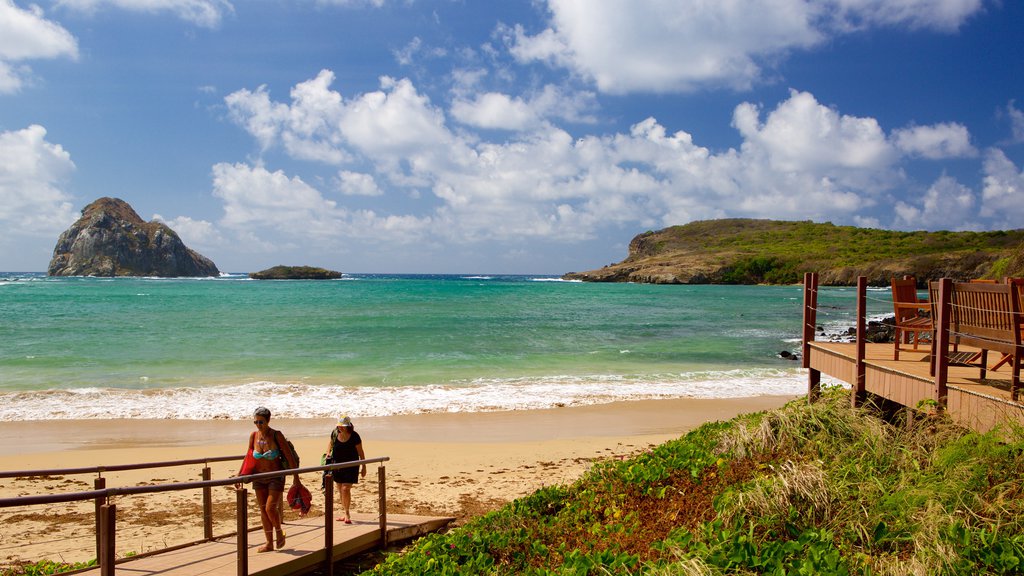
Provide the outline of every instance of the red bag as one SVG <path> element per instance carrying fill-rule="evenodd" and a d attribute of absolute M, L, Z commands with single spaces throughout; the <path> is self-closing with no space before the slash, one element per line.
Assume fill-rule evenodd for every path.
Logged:
<path fill-rule="evenodd" d="M 243 476 L 252 474 L 255 468 L 255 464 L 256 464 L 252 449 L 249 449 L 247 452 L 242 464 L 242 466 L 239 472 L 239 476 Z"/>
<path fill-rule="evenodd" d="M 287 499 L 290 506 L 293 510 L 299 509 L 302 516 L 309 512 L 311 505 L 311 493 L 302 484 L 293 484 L 287 494 Z"/>

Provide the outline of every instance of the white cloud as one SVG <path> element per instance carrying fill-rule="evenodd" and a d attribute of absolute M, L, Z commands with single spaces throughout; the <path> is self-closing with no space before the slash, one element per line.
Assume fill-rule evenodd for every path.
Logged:
<path fill-rule="evenodd" d="M 502 93 L 489 92 L 477 95 L 472 101 L 462 100 L 456 100 L 453 104 L 451 112 L 453 117 L 461 122 L 472 126 L 489 129 L 522 130 L 536 127 L 541 120 L 528 103 L 519 98 L 514 98 Z"/>
<path fill-rule="evenodd" d="M 838 26 L 850 29 L 860 29 L 876 26 L 890 26 L 905 25 L 917 29 L 923 28 L 949 32 L 957 30 L 967 19 L 981 10 L 983 4 L 982 0 L 832 0 L 836 10 L 834 17 Z"/>
<path fill-rule="evenodd" d="M 75 168 L 69 153 L 58 144 L 49 143 L 46 139 L 46 131 L 42 126 L 33 125 L 21 130 L 0 132 L 0 223 L 4 230 L 3 237 L 22 236 L 55 237 L 77 219 L 77 213 L 73 210 L 70 196 L 61 188 Z"/>
<path fill-rule="evenodd" d="M 772 169 L 785 173 L 797 172 L 814 174 L 852 181 L 868 176 L 872 180 L 886 173 L 887 169 L 897 160 L 897 154 L 875 119 L 844 115 L 817 102 L 812 94 L 793 90 L 789 98 L 768 115 L 766 121 L 761 125 L 759 108 L 749 103 L 739 104 L 734 114 L 733 124 L 745 138 L 744 149 L 747 154 L 765 154 Z"/>
<path fill-rule="evenodd" d="M 59 5 L 86 12 L 92 12 L 102 7 L 109 6 L 124 10 L 146 13 L 153 13 L 170 12 L 182 19 L 203 27 L 214 28 L 219 26 L 224 16 L 233 12 L 233 5 L 226 0 L 59 0 Z"/>
<path fill-rule="evenodd" d="M 1015 107 L 1015 101 L 1011 100 L 1007 105 L 1006 109 L 1006 113 L 1010 121 L 1012 140 L 1013 143 L 1020 143 L 1024 142 L 1024 112 Z"/>
<path fill-rule="evenodd" d="M 325 198 L 320 191 L 297 177 L 289 177 L 281 170 L 272 172 L 258 165 L 220 163 L 213 167 L 213 195 L 223 200 L 225 214 L 218 224 L 255 251 L 276 252 L 296 249 L 313 250 L 335 247 L 341 240 L 372 241 L 383 233 L 394 245 L 422 241 L 430 220 L 408 215 L 392 215 L 380 216 L 371 210 L 350 211 Z"/>
<path fill-rule="evenodd" d="M 1024 220 L 1024 171 L 1019 170 L 1013 162 L 999 149 L 991 149 L 987 152 L 983 165 L 984 177 L 983 182 L 981 215 L 992 218 L 997 227 L 1007 229 L 1016 229 L 1021 227 Z"/>
<path fill-rule="evenodd" d="M 221 163 L 213 166 L 213 194 L 224 202 L 225 214 L 221 222 L 226 227 L 238 229 L 267 229 L 290 236 L 330 235 L 340 222 L 340 213 L 334 202 L 323 198 L 320 192 L 297 177 L 290 178 L 280 171 L 271 172 L 260 166 Z"/>
<path fill-rule="evenodd" d="M 893 135 L 896 146 L 902 151 L 910 155 L 935 160 L 949 158 L 974 157 L 979 153 L 971 144 L 969 132 L 965 126 L 957 123 L 944 123 L 928 126 L 916 126 L 904 129 L 894 130 Z"/>
<path fill-rule="evenodd" d="M 593 82 L 601 91 L 611 93 L 650 92 L 685 92 L 707 87 L 727 87 L 745 89 L 762 79 L 764 64 L 791 51 L 809 48 L 839 34 L 880 26 L 902 26 L 952 32 L 981 8 L 981 0 L 828 0 L 813 2 L 806 0 L 762 0 L 710 2 L 702 0 L 636 0 L 629 2 L 587 0 L 546 0 L 552 17 L 549 27 L 531 36 L 521 26 L 499 28 L 512 54 L 521 62 L 537 61 L 570 69 Z"/>
<path fill-rule="evenodd" d="M 891 139 L 874 118 L 849 116 L 822 104 L 811 93 L 795 91 L 769 111 L 745 102 L 735 108 L 733 123 L 743 141 L 738 148 L 715 152 L 695 143 L 689 132 L 670 132 L 653 117 L 634 124 L 628 132 L 577 138 L 539 113 L 562 95 L 544 90 L 523 100 L 492 92 L 473 99 L 467 87 L 455 99 L 450 117 L 419 93 L 410 80 L 381 79 L 381 90 L 345 97 L 329 88 L 333 75 L 326 71 L 292 91 L 290 103 L 273 103 L 264 90 L 237 93 L 227 98 L 235 120 L 263 144 L 302 158 L 303 145 L 325 143 L 364 169 L 340 169 L 334 185 L 338 197 L 389 198 L 397 194 L 416 199 L 406 214 L 349 211 L 299 179 L 258 167 L 233 166 L 234 179 L 245 180 L 235 193 L 217 192 L 228 200 L 226 225 L 299 231 L 309 226 L 332 238 L 380 238 L 384 230 L 400 230 L 403 238 L 460 244 L 484 241 L 519 242 L 526 240 L 576 241 L 594 238 L 610 228 L 650 228 L 724 216 L 878 222 L 874 207 L 891 200 L 891 193 L 905 178 L 899 165 L 904 153 L 965 153 L 966 136 L 953 124 L 896 132 Z M 920 202 L 904 202 L 902 225 L 945 225 L 941 209 L 969 197 L 951 179 L 938 181 Z M 501 115 L 514 116 L 517 110 L 521 117 L 505 126 L 517 130 L 503 141 L 487 141 L 480 133 L 450 129 L 447 122 L 456 118 L 467 126 L 495 127 Z M 264 197 L 289 198 L 285 205 L 262 209 Z M 962 202 L 960 216 L 975 206 Z"/>
<path fill-rule="evenodd" d="M 372 175 L 368 174 L 348 171 L 343 170 L 338 173 L 338 188 L 342 194 L 352 196 L 380 196 L 384 194 L 375 181 Z"/>
<path fill-rule="evenodd" d="M 169 219 L 165 218 L 159 214 L 153 214 L 152 220 L 163 222 L 177 233 L 186 246 L 193 249 L 221 246 L 225 245 L 225 239 L 213 223 L 205 220 L 198 220 L 185 216 Z"/>
<path fill-rule="evenodd" d="M 981 228 L 978 224 L 970 221 L 970 215 L 975 214 L 976 196 L 974 192 L 951 177 L 943 175 L 930 187 L 918 202 L 910 202 L 898 201 L 895 206 L 896 219 L 894 223 L 896 228 L 911 229 L 937 229 L 964 230 Z"/>
<path fill-rule="evenodd" d="M 592 93 L 584 92 L 569 94 L 553 85 L 547 85 L 539 92 L 525 99 L 494 92 L 479 93 L 468 99 L 457 97 L 452 104 L 451 114 L 455 119 L 465 124 L 481 128 L 519 131 L 536 129 L 547 119 L 558 118 L 566 121 L 588 123 L 595 121 L 589 112 L 596 108 L 595 97 Z"/>
<path fill-rule="evenodd" d="M 592 80 L 603 92 L 622 93 L 637 91 L 671 92 L 693 90 L 704 85 L 723 85 L 741 89 L 749 87 L 761 74 L 755 59 L 794 48 L 811 46 L 821 41 L 821 35 L 812 27 L 813 10 L 803 1 L 755 0 L 746 3 L 654 0 L 636 0 L 632 2 L 596 2 L 585 0 L 548 0 L 552 16 L 552 27 L 535 36 L 528 36 L 519 28 L 509 39 L 511 52 L 522 61 L 540 60 L 569 67 Z"/>
<path fill-rule="evenodd" d="M 22 88 L 31 72 L 28 66 L 14 64 L 25 60 L 48 59 L 67 57 L 74 59 L 78 57 L 77 41 L 66 29 L 44 17 L 43 10 L 33 4 L 28 10 L 23 10 L 14 5 L 12 0 L 0 0 L 0 94 L 8 94 L 17 92 Z"/>

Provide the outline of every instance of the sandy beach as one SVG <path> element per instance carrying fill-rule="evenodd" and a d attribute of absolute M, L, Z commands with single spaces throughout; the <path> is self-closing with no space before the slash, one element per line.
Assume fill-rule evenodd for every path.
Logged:
<path fill-rule="evenodd" d="M 363 440 L 367 458 L 385 456 L 389 512 L 453 516 L 460 521 L 496 508 L 546 485 L 572 483 L 599 460 L 627 457 L 679 436 L 703 423 L 781 406 L 793 397 L 765 396 L 739 399 L 689 399 L 628 402 L 548 410 L 407 415 L 357 419 L 355 425 Z M 0 470 L 39 470 L 153 462 L 243 454 L 251 421 L 133 420 L 82 420 L 54 422 L 0 422 Z M 93 503 L 89 502 L 0 509 L 0 557 L 3 565 L 45 559 L 81 562 L 95 557 Z M 118 497 L 118 554 L 138 553 L 202 538 L 200 491 Z M 334 420 L 272 419 L 272 427 L 282 430 L 295 445 L 304 466 L 318 465 Z M 0 485 L 0 498 L 91 490 L 96 474 L 5 479 Z M 108 487 L 199 481 L 202 465 L 103 473 Z M 234 491 L 229 486 L 214 489 L 214 534 L 234 531 Z M 371 513 L 377 509 L 376 469 L 371 465 L 366 481 L 353 488 L 353 511 Z M 302 480 L 313 494 L 313 516 L 324 513 L 319 474 L 306 474 Z M 236 473 L 240 462 L 211 463 L 213 479 L 227 478 Z M 259 515 L 250 496 L 250 514 Z M 288 510 L 285 521 L 296 514 Z"/>

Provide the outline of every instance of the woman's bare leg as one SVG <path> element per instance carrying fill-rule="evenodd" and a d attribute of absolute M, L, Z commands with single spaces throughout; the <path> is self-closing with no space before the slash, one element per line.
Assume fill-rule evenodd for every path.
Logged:
<path fill-rule="evenodd" d="M 268 552 L 274 550 L 273 537 L 273 522 L 267 511 L 269 496 L 267 488 L 255 487 L 254 489 L 259 507 L 261 518 L 261 523 L 266 539 L 266 544 L 256 550 L 258 552 Z"/>
<path fill-rule="evenodd" d="M 271 524 L 276 532 L 277 540 L 277 549 L 283 548 L 286 540 L 284 531 L 282 525 L 282 519 L 280 515 L 281 505 L 283 495 L 283 491 L 273 490 L 269 492 L 266 504 L 266 513 L 269 518 Z"/>
<path fill-rule="evenodd" d="M 351 496 L 351 484 L 343 483 L 339 483 L 338 486 L 339 495 L 344 513 L 343 520 L 350 520 L 351 518 L 350 512 Z"/>

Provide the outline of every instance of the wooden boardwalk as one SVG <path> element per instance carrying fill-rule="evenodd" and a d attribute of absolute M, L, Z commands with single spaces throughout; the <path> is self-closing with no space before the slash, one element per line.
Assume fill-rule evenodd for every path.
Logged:
<path fill-rule="evenodd" d="M 1000 362 L 1002 354 L 988 353 L 984 379 L 979 366 L 969 366 L 977 349 L 970 345 L 985 346 L 990 351 L 1012 351 L 1011 359 L 1024 357 L 1024 351 L 1019 342 L 1020 317 L 1016 307 L 1017 291 L 1011 286 L 1002 296 L 1010 298 L 1008 309 L 998 313 L 1009 314 L 1013 321 L 1009 334 L 1013 342 L 1004 341 L 1005 331 L 995 332 L 987 327 L 993 322 L 987 320 L 977 325 L 963 312 L 955 326 L 950 320 L 951 301 L 955 295 L 980 292 L 974 284 L 957 285 L 944 278 L 934 299 L 936 312 L 935 329 L 930 342 L 913 351 L 909 345 L 901 345 L 900 360 L 894 360 L 894 343 L 875 344 L 866 342 L 866 277 L 857 278 L 856 340 L 851 343 L 819 342 L 814 340 L 816 329 L 818 279 L 816 274 L 808 272 L 805 276 L 803 314 L 803 367 L 808 369 L 808 396 L 813 402 L 820 390 L 820 376 L 824 374 L 848 383 L 852 386 L 851 403 L 858 406 L 870 395 L 892 401 L 912 409 L 906 414 L 912 418 L 914 412 L 942 412 L 959 425 L 982 432 L 998 429 L 1011 434 L 1014 428 L 1024 426 L 1024 399 L 1017 387 L 1012 365 L 993 370 Z M 996 314 L 994 305 L 961 309 Z M 936 348 L 934 371 L 932 367 L 932 345 Z M 985 328 L 985 338 L 975 337 Z"/>
<path fill-rule="evenodd" d="M 247 562 L 244 572 L 237 564 L 238 541 L 234 536 L 118 562 L 115 566 L 115 573 L 127 576 L 235 576 L 242 574 L 257 576 L 287 576 L 309 572 L 325 566 L 326 562 L 324 516 L 289 521 L 284 524 L 288 542 L 283 549 L 259 554 L 255 550 L 266 542 L 260 530 L 249 532 Z M 353 514 L 353 524 L 346 525 L 336 521 L 333 532 L 333 561 L 338 561 L 378 547 L 381 541 L 378 518 L 370 514 Z M 387 542 L 399 542 L 441 529 L 455 519 L 450 517 L 434 517 L 394 514 L 387 514 Z M 99 576 L 102 569 L 97 568 L 79 573 L 91 576 Z"/>

